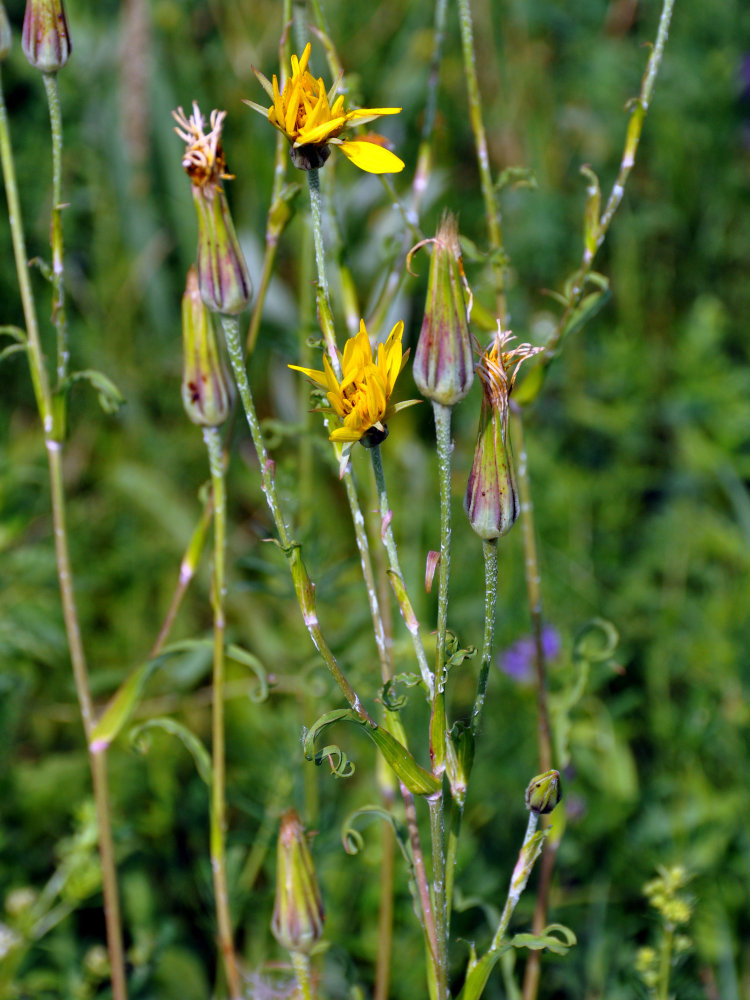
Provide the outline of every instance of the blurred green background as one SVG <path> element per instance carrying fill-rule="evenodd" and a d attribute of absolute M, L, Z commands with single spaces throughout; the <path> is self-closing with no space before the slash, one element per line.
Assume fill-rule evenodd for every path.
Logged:
<path fill-rule="evenodd" d="M 746 329 L 750 304 L 750 8 L 739 0 L 677 0 L 670 39 L 625 199 L 596 266 L 611 280 L 612 298 L 587 327 L 567 340 L 525 422 L 541 559 L 545 618 L 561 638 L 550 681 L 554 697 L 575 681 L 574 637 L 595 616 L 613 623 L 621 638 L 612 660 L 594 666 L 586 692 L 570 714 L 570 764 L 564 776 L 568 823 L 558 860 L 549 916 L 573 928 L 580 943 L 564 958 L 544 956 L 541 997 L 646 997 L 633 965 L 638 946 L 655 941 L 656 921 L 641 891 L 658 864 L 682 863 L 692 872 L 693 948 L 672 979 L 680 1000 L 750 997 L 749 661 L 750 631 L 750 373 Z M 148 652 L 168 606 L 208 472 L 202 440 L 181 412 L 179 298 L 195 248 L 194 214 L 169 111 L 178 106 L 225 107 L 229 197 L 252 275 L 259 276 L 276 134 L 240 99 L 264 99 L 251 67 L 276 72 L 282 6 L 269 0 L 69 0 L 74 54 L 60 77 L 65 134 L 65 232 L 73 368 L 99 368 L 117 383 L 127 403 L 115 417 L 102 413 L 92 392 L 78 387 L 72 396 L 66 470 L 76 584 L 95 696 L 102 701 Z M 18 353 L 3 363 L 0 399 L 0 873 L 0 937 L 28 932 L 29 888 L 38 894 L 56 869 L 55 927 L 28 948 L 0 948 L 0 980 L 15 998 L 99 996 L 103 933 L 93 843 L 88 769 L 59 608 L 43 448 L 25 361 Z M 266 963 L 285 960 L 270 936 L 275 820 L 291 804 L 316 833 L 313 850 L 328 911 L 323 992 L 332 999 L 371 989 L 379 882 L 380 830 L 369 827 L 359 856 L 344 855 L 339 832 L 346 813 L 377 798 L 371 746 L 343 731 L 340 738 L 359 766 L 349 782 L 336 780 L 302 760 L 300 728 L 340 702 L 302 627 L 283 559 L 267 539 L 271 529 L 246 433 L 238 423 L 230 475 L 230 636 L 260 658 L 275 681 L 266 702 L 251 701 L 254 682 L 238 669 L 228 710 L 230 883 L 251 995 L 268 996 L 258 978 Z M 506 188 L 501 195 L 513 330 L 520 339 L 543 343 L 557 310 L 545 289 L 559 289 L 580 260 L 586 163 L 608 192 L 620 164 L 628 99 L 636 94 L 660 13 L 655 0 L 480 0 L 472 5 L 492 167 L 528 166 L 538 186 Z M 155 734 L 145 754 L 120 739 L 109 756 L 133 1000 L 207 997 L 216 974 L 205 789 L 181 743 Z M 262 416 L 279 422 L 273 445 L 279 483 L 316 580 L 321 622 L 356 685 L 374 699 L 379 675 L 346 507 L 318 419 L 305 417 L 307 390 L 286 368 L 313 327 L 312 261 L 304 191 L 282 241 L 250 375 Z M 474 905 L 455 915 L 454 934 L 484 947 L 493 933 L 479 902 L 501 907 L 524 827 L 523 789 L 536 768 L 535 695 L 530 684 L 499 669 L 491 674 L 484 732 L 467 804 L 456 887 Z M 416 157 L 432 43 L 432 4 L 385 1 L 367 7 L 327 0 L 323 11 L 356 99 L 366 106 L 404 105 L 383 127 L 407 165 L 393 187 L 406 198 Z M 398 415 L 383 451 L 402 562 L 427 638 L 436 607 L 421 585 L 426 552 L 439 547 L 436 465 L 428 406 Z M 449 5 L 435 138 L 435 166 L 419 223 L 429 236 L 445 206 L 459 213 L 462 234 L 484 251 L 486 234 L 468 114 L 456 10 Z M 377 298 L 384 267 L 402 243 L 401 223 L 380 183 L 337 156 L 323 172 L 336 252 L 351 270 L 365 318 Z M 20 53 L 21 0 L 8 0 L 16 45 L 2 67 L 30 255 L 46 256 L 50 197 L 49 135 L 43 87 Z M 481 548 L 460 512 L 480 405 L 477 386 L 454 415 L 455 546 L 449 623 L 465 644 L 481 644 Z M 206 740 L 209 733 L 209 658 L 196 653 L 172 660 L 150 683 L 140 714 L 173 714 Z M 519 527 L 500 544 L 499 651 L 530 632 Z M 392 997 L 425 996 L 421 946 L 403 873 L 398 873 Z M 412 346 L 420 329 L 428 267 L 419 257 L 381 333 L 402 317 Z M 207 557 L 177 621 L 174 639 L 210 634 Z M 6 217 L 0 212 L 0 322 L 23 325 Z M 451 681 L 452 716 L 468 713 L 477 665 L 467 660 Z M 404 714 L 415 752 L 424 761 L 426 714 L 414 693 Z M 488 265 L 466 258 L 467 275 L 479 301 L 490 303 Z M 396 669 L 414 670 L 407 635 L 394 611 Z M 368 510 L 374 508 L 366 454 L 354 458 Z M 520 903 L 513 927 L 529 927 L 532 891 Z M 468 948 L 456 942 L 451 956 L 458 986 Z M 49 313 L 48 287 L 35 271 L 41 316 Z M 314 46 L 313 67 L 328 80 L 322 46 Z M 496 972 L 486 996 L 507 996 Z M 341 299 L 334 281 L 334 306 L 343 340 Z M 405 374 L 398 398 L 417 395 Z"/>

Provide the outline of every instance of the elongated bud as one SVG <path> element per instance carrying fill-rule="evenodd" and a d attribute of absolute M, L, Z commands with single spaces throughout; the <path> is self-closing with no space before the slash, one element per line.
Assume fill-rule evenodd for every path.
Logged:
<path fill-rule="evenodd" d="M 211 314 L 201 298 L 196 268 L 191 267 L 188 273 L 185 292 L 182 301 L 183 359 L 182 399 L 187 415 L 192 422 L 201 426 L 219 426 L 225 421 L 230 411 L 233 395 L 233 385 L 227 368 L 222 357 Z"/>
<path fill-rule="evenodd" d="M 282 815 L 277 848 L 277 872 L 275 904 L 271 925 L 272 932 L 279 943 L 287 950 L 293 953 L 309 953 L 323 933 L 324 910 L 310 853 L 302 824 L 295 810 L 291 809 Z"/>
<path fill-rule="evenodd" d="M 413 375 L 416 385 L 423 396 L 447 406 L 452 406 L 466 396 L 473 382 L 473 360 L 464 294 L 465 284 L 456 218 L 447 212 L 442 219 L 434 240 L 424 318 L 413 364 Z"/>
<path fill-rule="evenodd" d="M 0 1 L 0 60 L 4 59 L 10 51 L 12 39 L 10 26 L 4 4 Z"/>
<path fill-rule="evenodd" d="M 192 193 L 198 221 L 198 240 L 197 261 L 200 290 L 204 302 L 212 311 L 230 315 L 241 312 L 251 301 L 252 287 L 246 264 L 235 231 L 222 183 L 232 177 L 227 172 L 221 137 L 226 111 L 212 110 L 209 120 L 210 130 L 205 132 L 205 122 L 198 105 L 194 102 L 192 115 L 186 116 L 181 107 L 172 113 L 177 125 L 175 132 L 187 144 L 182 164 L 192 183 Z"/>
<path fill-rule="evenodd" d="M 462 723 L 456 722 L 449 733 L 446 743 L 446 768 L 453 798 L 462 806 L 465 801 L 466 792 L 474 758 L 475 744 L 474 736 L 470 728 Z"/>
<path fill-rule="evenodd" d="M 45 73 L 52 73 L 61 69 L 67 62 L 72 50 L 63 0 L 27 0 L 22 33 L 22 47 L 27 59 L 31 66 Z"/>
<path fill-rule="evenodd" d="M 474 530 L 483 540 L 497 539 L 509 530 L 518 517 L 519 505 L 512 462 L 508 428 L 509 416 L 509 398 L 521 363 L 542 350 L 529 344 L 521 344 L 511 349 L 505 349 L 513 339 L 511 333 L 499 331 L 490 347 L 481 357 L 477 367 L 483 391 L 478 438 L 463 506 Z"/>
<path fill-rule="evenodd" d="M 559 771 L 555 770 L 550 770 L 533 777 L 527 788 L 525 798 L 527 808 L 538 815 L 550 813 L 561 800 L 562 794 Z"/>
<path fill-rule="evenodd" d="M 222 189 L 200 188 L 193 186 L 193 195 L 198 221 L 198 242 L 197 259 L 199 283 L 203 300 L 211 311 L 226 314 L 237 314 L 247 307 L 252 297 L 252 286 L 242 251 L 237 238 L 225 194 Z"/>

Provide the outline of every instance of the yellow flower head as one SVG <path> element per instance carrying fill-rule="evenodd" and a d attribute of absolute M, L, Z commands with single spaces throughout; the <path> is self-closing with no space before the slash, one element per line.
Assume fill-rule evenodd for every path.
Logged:
<path fill-rule="evenodd" d="M 301 372 L 325 389 L 329 405 L 320 409 L 339 418 L 343 423 L 330 434 L 330 440 L 344 445 L 345 455 L 356 441 L 371 446 L 381 443 L 387 435 L 386 421 L 398 411 L 418 401 L 414 400 L 392 405 L 390 401 L 396 381 L 407 360 L 409 353 L 402 350 L 403 322 L 398 322 L 393 328 L 386 342 L 378 344 L 377 359 L 373 358 L 369 337 L 364 322 L 361 320 L 359 333 L 347 341 L 342 355 L 339 351 L 342 374 L 339 381 L 327 356 L 323 358 L 324 371 L 320 371 L 293 365 L 288 367 Z"/>
<path fill-rule="evenodd" d="M 365 124 L 381 116 L 399 113 L 402 108 L 385 108 L 345 110 L 343 94 L 335 97 L 340 77 L 327 93 L 322 78 L 315 79 L 307 68 L 311 49 L 309 42 L 300 58 L 292 54 L 291 61 L 292 73 L 281 92 L 276 74 L 271 82 L 261 73 L 255 69 L 256 76 L 273 103 L 271 107 L 267 109 L 251 101 L 244 102 L 267 118 L 269 122 L 286 136 L 292 144 L 292 160 L 298 168 L 308 170 L 322 166 L 330 154 L 329 144 L 335 144 L 358 167 L 370 173 L 392 173 L 401 171 L 405 165 L 401 159 L 384 147 L 382 136 L 369 136 L 354 140 L 343 140 L 338 137 L 343 130 L 358 124 Z"/>
<path fill-rule="evenodd" d="M 186 150 L 182 162 L 183 167 L 195 186 L 202 187 L 208 185 L 219 186 L 221 179 L 231 179 L 233 175 L 226 173 L 226 163 L 221 141 L 221 135 L 226 111 L 211 110 L 210 119 L 210 132 L 204 133 L 204 119 L 196 102 L 193 102 L 193 114 L 188 118 L 181 107 L 171 113 L 179 127 L 175 127 L 175 133 L 186 143 Z"/>

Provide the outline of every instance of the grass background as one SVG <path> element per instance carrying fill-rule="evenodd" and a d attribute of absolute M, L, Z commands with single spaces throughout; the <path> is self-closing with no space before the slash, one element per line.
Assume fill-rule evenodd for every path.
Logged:
<path fill-rule="evenodd" d="M 566 958 L 544 957 L 542 996 L 615 1000 L 646 995 L 633 969 L 636 947 L 654 939 L 656 927 L 641 890 L 658 864 L 684 863 L 692 874 L 694 948 L 675 976 L 676 996 L 732 999 L 750 995 L 748 725 L 750 566 L 750 394 L 746 318 L 750 313 L 750 72 L 742 38 L 750 38 L 750 11 L 739 1 L 677 0 L 670 41 L 625 199 L 596 267 L 611 278 L 612 298 L 586 329 L 568 340 L 525 424 L 541 554 L 545 616 L 563 643 L 550 680 L 554 692 L 571 684 L 574 635 L 594 616 L 613 622 L 621 637 L 613 665 L 599 664 L 571 718 L 567 829 L 559 856 L 550 916 L 574 928 L 580 943 Z M 251 66 L 274 72 L 282 12 L 277 2 L 69 0 L 74 55 L 60 77 L 65 136 L 67 274 L 73 367 L 102 369 L 128 400 L 116 417 L 103 415 L 89 390 L 74 391 L 66 458 L 73 559 L 94 692 L 102 701 L 148 650 L 168 605 L 208 471 L 200 436 L 181 414 L 179 301 L 184 273 L 194 254 L 195 222 L 169 111 L 178 105 L 225 108 L 230 201 L 254 279 L 258 277 L 272 176 L 274 136 L 240 98 L 262 99 Z M 102 940 L 86 763 L 59 608 L 42 444 L 23 357 L 3 362 L 0 401 L 0 880 L 6 924 L 23 934 L 22 888 L 40 889 L 60 864 L 69 914 L 13 967 L 11 997 L 86 997 L 100 994 L 95 944 Z M 368 990 L 376 947 L 379 834 L 372 826 L 360 856 L 343 855 L 339 829 L 347 812 L 375 798 L 370 747 L 341 733 L 359 768 L 350 782 L 336 782 L 301 759 L 299 729 L 339 702 L 303 631 L 283 562 L 268 544 L 269 523 L 246 433 L 237 426 L 231 478 L 230 635 L 262 660 L 276 682 L 267 702 L 250 701 L 253 682 L 237 672 L 239 695 L 228 703 L 230 862 L 239 945 L 250 970 L 283 958 L 266 930 L 272 909 L 274 822 L 293 803 L 316 832 L 314 853 L 328 909 L 325 994 L 337 998 Z M 623 106 L 637 91 L 660 11 L 654 2 L 481 1 L 473 5 L 479 68 L 493 167 L 529 166 L 539 185 L 502 193 L 513 331 L 522 339 L 542 340 L 556 306 L 543 290 L 559 288 L 580 259 L 585 162 L 609 189 L 619 164 L 626 121 Z M 206 997 L 215 975 L 206 792 L 181 744 L 155 735 L 145 755 L 121 741 L 110 754 L 115 820 L 134 999 Z M 311 256 L 303 192 L 282 244 L 250 374 L 263 416 L 284 423 L 274 447 L 279 479 L 317 582 L 321 621 L 357 687 L 375 696 L 377 667 L 345 506 L 315 418 L 300 438 L 307 393 L 286 369 L 311 325 Z M 499 906 L 524 828 L 523 788 L 536 769 L 534 691 L 497 670 L 491 676 L 484 735 L 468 800 L 457 883 L 463 897 Z M 432 38 L 431 4 L 385 1 L 367 9 L 335 0 L 323 7 L 355 97 L 367 106 L 404 105 L 384 128 L 408 166 L 394 186 L 405 194 L 415 162 Z M 402 560 L 426 632 L 436 609 L 420 585 L 427 549 L 438 547 L 437 490 L 430 413 L 424 405 L 396 417 L 384 454 Z M 420 224 L 430 234 L 444 206 L 459 212 L 462 233 L 483 249 L 486 238 L 468 115 L 456 12 L 450 5 L 435 134 L 436 164 Z M 387 257 L 401 237 L 399 220 L 378 182 L 337 157 L 322 171 L 341 241 L 336 249 L 354 276 L 362 314 L 368 316 Z M 31 255 L 46 255 L 51 173 L 43 87 L 19 51 L 23 3 L 9 0 L 16 46 L 2 68 Z M 455 413 L 455 556 L 449 624 L 467 644 L 481 641 L 481 554 L 459 510 L 480 406 L 477 387 Z M 197 654 L 174 661 L 150 683 L 143 712 L 171 712 L 207 739 L 209 659 Z M 519 529 L 501 543 L 498 648 L 529 633 Z M 403 874 L 397 884 L 393 998 L 424 996 L 421 947 Z M 206 559 L 176 626 L 175 638 L 209 634 L 208 563 Z M 22 324 L 6 219 L 0 216 L 0 322 Z M 422 319 L 425 261 L 392 308 L 413 345 Z M 483 945 L 492 934 L 481 906 L 456 914 L 455 934 Z M 468 711 L 477 667 L 468 662 L 452 680 L 453 717 Z M 413 696 L 405 714 L 417 753 L 423 754 L 424 711 Z M 480 301 L 489 301 L 487 267 L 467 259 L 467 275 Z M 408 643 L 395 621 L 398 668 L 412 670 Z M 456 943 L 451 955 L 459 984 L 467 947 Z M 514 918 L 519 930 L 530 923 L 531 892 Z M 43 317 L 49 291 L 35 277 Z M 366 455 L 354 463 L 368 490 Z M 334 284 L 334 309 L 344 330 L 340 296 Z M 498 975 L 486 996 L 504 996 Z M 415 395 L 405 375 L 399 398 Z M 319 46 L 313 66 L 327 76 Z"/>

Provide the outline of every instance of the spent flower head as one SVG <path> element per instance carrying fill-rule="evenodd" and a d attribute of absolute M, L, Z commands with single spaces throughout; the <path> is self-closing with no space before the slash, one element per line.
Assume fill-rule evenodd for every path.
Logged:
<path fill-rule="evenodd" d="M 281 91 L 276 74 L 270 82 L 258 69 L 253 71 L 272 102 L 269 109 L 248 100 L 244 102 L 262 115 L 290 140 L 292 161 L 299 169 L 310 170 L 322 167 L 330 154 L 330 144 L 336 145 L 360 169 L 373 173 L 394 173 L 403 170 L 404 162 L 384 146 L 383 137 L 373 135 L 351 140 L 338 137 L 345 129 L 368 123 L 381 116 L 399 113 L 402 108 L 345 109 L 343 95 L 335 96 L 341 82 L 340 76 L 327 92 L 322 78 L 316 79 L 308 70 L 311 47 L 308 42 L 301 57 L 291 56 L 292 72 Z"/>
<path fill-rule="evenodd" d="M 197 263 L 200 289 L 203 301 L 213 311 L 225 314 L 239 313 L 248 305 L 252 296 L 252 287 L 247 268 L 235 231 L 225 194 L 221 182 L 232 177 L 226 170 L 226 163 L 221 141 L 221 135 L 226 111 L 212 110 L 209 120 L 210 130 L 205 131 L 205 122 L 198 106 L 194 101 L 192 114 L 188 118 L 181 107 L 172 113 L 177 125 L 175 132 L 186 144 L 182 164 L 191 181 L 193 198 L 197 216 L 199 233 L 198 238 Z"/>
<path fill-rule="evenodd" d="M 327 356 L 323 358 L 323 371 L 288 365 L 294 370 L 302 372 L 316 384 L 324 387 L 329 405 L 319 410 L 337 417 L 342 423 L 330 433 L 330 440 L 343 445 L 342 462 L 343 468 L 352 445 L 358 441 L 368 448 L 382 443 L 388 433 L 386 421 L 398 411 L 420 401 L 412 400 L 393 405 L 391 399 L 396 381 L 408 358 L 409 350 L 403 353 L 402 342 L 404 324 L 400 321 L 393 328 L 385 343 L 379 343 L 375 359 L 363 319 L 358 334 L 347 340 L 343 353 L 338 353 L 342 375 L 338 378 Z"/>
<path fill-rule="evenodd" d="M 510 395 L 521 363 L 542 350 L 527 343 L 507 349 L 513 338 L 509 331 L 502 332 L 498 324 L 498 331 L 491 345 L 481 356 L 476 368 L 483 390 L 478 438 L 464 502 L 464 507 L 474 531 L 484 540 L 496 539 L 507 532 L 518 517 L 519 507 L 511 455 L 508 424 Z"/>

